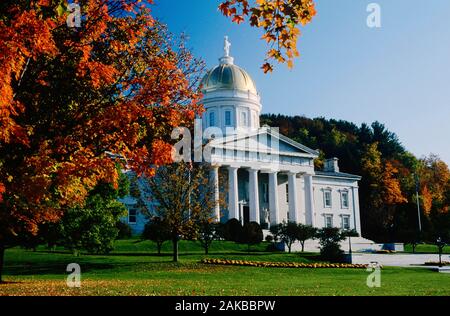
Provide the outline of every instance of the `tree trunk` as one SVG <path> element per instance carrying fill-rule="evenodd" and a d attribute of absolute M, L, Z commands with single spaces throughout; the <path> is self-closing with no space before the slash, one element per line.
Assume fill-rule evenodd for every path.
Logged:
<path fill-rule="evenodd" d="M 289 255 L 291 253 L 291 249 L 292 245 L 293 244 L 289 243 L 288 246 Z"/>
<path fill-rule="evenodd" d="M 174 237 L 173 240 L 173 262 L 178 262 L 178 237 Z"/>
<path fill-rule="evenodd" d="M 414 254 L 415 252 L 416 244 L 412 244 L 412 248 Z"/>
<path fill-rule="evenodd" d="M 160 256 L 161 255 L 161 251 L 162 245 L 161 243 L 157 243 L 157 247 L 158 255 Z"/>
<path fill-rule="evenodd" d="M 301 252 L 304 252 L 304 247 L 305 241 L 304 241 L 302 242 L 301 243 L 301 247 L 302 245 Z"/>
<path fill-rule="evenodd" d="M 4 282 L 3 281 L 2 276 L 4 264 L 4 258 L 5 248 L 4 244 L 0 244 L 0 283 Z"/>

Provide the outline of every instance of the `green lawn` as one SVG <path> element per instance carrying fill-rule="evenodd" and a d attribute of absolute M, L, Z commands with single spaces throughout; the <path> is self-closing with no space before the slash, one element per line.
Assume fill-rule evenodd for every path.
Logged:
<path fill-rule="evenodd" d="M 436 245 L 428 244 L 420 244 L 416 246 L 415 253 L 438 253 L 438 248 Z M 405 252 L 412 253 L 412 246 L 408 244 L 406 244 L 405 247 Z M 450 254 L 450 246 L 446 246 L 445 248 L 444 246 L 443 253 L 446 254 Z"/>
<path fill-rule="evenodd" d="M 167 243 L 164 247 L 162 256 L 155 255 L 155 246 L 150 242 L 137 242 L 137 240 L 117 241 L 116 250 L 108 256 L 94 255 L 84 255 L 76 257 L 60 249 L 52 253 L 41 247 L 35 252 L 17 248 L 7 250 L 6 257 L 5 278 L 9 283 L 0 285 L 0 295 L 450 295 L 450 275 L 437 273 L 426 269 L 386 268 L 381 271 L 381 288 L 370 288 L 366 286 L 366 278 L 370 274 L 363 269 L 300 269 L 223 266 L 204 265 L 198 262 L 204 257 L 201 247 L 196 242 L 182 241 L 180 245 L 180 263 L 173 263 L 170 256 L 171 244 Z M 265 251 L 268 244 L 264 243 L 247 252 L 247 246 L 226 242 L 214 242 L 209 258 L 225 258 L 260 261 L 289 261 L 306 262 L 317 261 L 316 254 L 291 254 Z M 66 265 L 73 262 L 80 264 L 82 272 L 82 285 L 80 289 L 67 288 L 65 281 L 67 274 Z"/>

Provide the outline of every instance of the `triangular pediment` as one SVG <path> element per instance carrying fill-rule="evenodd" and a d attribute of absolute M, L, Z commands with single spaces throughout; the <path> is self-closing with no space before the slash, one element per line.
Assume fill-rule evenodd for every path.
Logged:
<path fill-rule="evenodd" d="M 318 152 L 296 142 L 272 129 L 267 127 L 263 127 L 255 131 L 247 133 L 243 132 L 228 136 L 212 140 L 209 144 L 213 147 L 219 148 L 249 151 L 280 153 L 286 155 L 316 157 L 320 154 Z"/>

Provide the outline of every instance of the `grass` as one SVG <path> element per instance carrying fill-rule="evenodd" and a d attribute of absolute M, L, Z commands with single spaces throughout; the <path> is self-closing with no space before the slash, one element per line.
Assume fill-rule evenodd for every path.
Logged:
<path fill-rule="evenodd" d="M 438 252 L 438 248 L 436 245 L 430 244 L 420 244 L 416 246 L 415 253 L 430 253 L 437 254 Z M 404 247 L 405 252 L 410 253 L 412 253 L 412 247 L 410 244 L 406 244 Z M 450 246 L 446 246 L 443 250 L 443 254 L 450 254 Z"/>
<path fill-rule="evenodd" d="M 238 245 L 228 242 L 214 242 L 208 256 L 203 255 L 202 249 L 198 243 L 186 241 L 180 243 L 180 262 L 176 263 L 171 262 L 171 243 L 164 244 L 162 256 L 157 256 L 154 243 L 148 242 L 139 242 L 135 240 L 122 240 L 117 242 L 115 251 L 108 255 L 83 255 L 75 257 L 61 248 L 52 253 L 41 247 L 35 252 L 16 248 L 7 250 L 6 257 L 5 278 L 9 283 L 0 285 L 0 295 L 229 295 L 233 296 L 248 295 L 450 295 L 450 275 L 443 274 L 420 268 L 386 268 L 382 270 L 381 288 L 370 288 L 365 285 L 369 273 L 362 269 L 294 269 L 204 265 L 198 262 L 204 257 L 262 261 L 279 261 L 308 262 L 317 261 L 316 253 L 292 254 L 266 251 L 267 243 L 255 246 L 249 254 L 246 245 Z M 80 289 L 67 288 L 66 281 L 67 276 L 66 265 L 73 262 L 80 264 L 82 273 L 82 285 Z"/>

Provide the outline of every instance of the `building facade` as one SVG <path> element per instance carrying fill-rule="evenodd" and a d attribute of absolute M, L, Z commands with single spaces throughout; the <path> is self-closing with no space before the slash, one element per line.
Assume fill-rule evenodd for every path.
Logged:
<path fill-rule="evenodd" d="M 234 64 L 234 60 L 229 53 L 230 44 L 225 37 L 224 56 L 219 59 L 219 64 L 207 72 L 201 83 L 205 111 L 202 118 L 202 127 L 210 152 L 209 161 L 212 166 L 212 178 L 215 184 L 217 200 L 219 196 L 219 173 L 227 173 L 227 206 L 223 209 L 217 204 L 214 214 L 216 220 L 224 222 L 234 217 L 243 223 L 254 221 L 260 223 L 264 229 L 287 220 L 319 227 L 338 227 L 344 229 L 354 229 L 361 234 L 359 210 L 358 185 L 359 176 L 341 172 L 336 158 L 327 160 L 322 171 L 315 170 L 314 161 L 320 153 L 296 142 L 283 135 L 275 128 L 260 125 L 260 116 L 262 108 L 261 99 L 255 84 L 249 74 L 243 69 Z M 146 219 L 134 206 L 136 202 L 132 197 L 123 200 L 129 210 L 127 221 L 136 233 L 141 232 Z"/>

